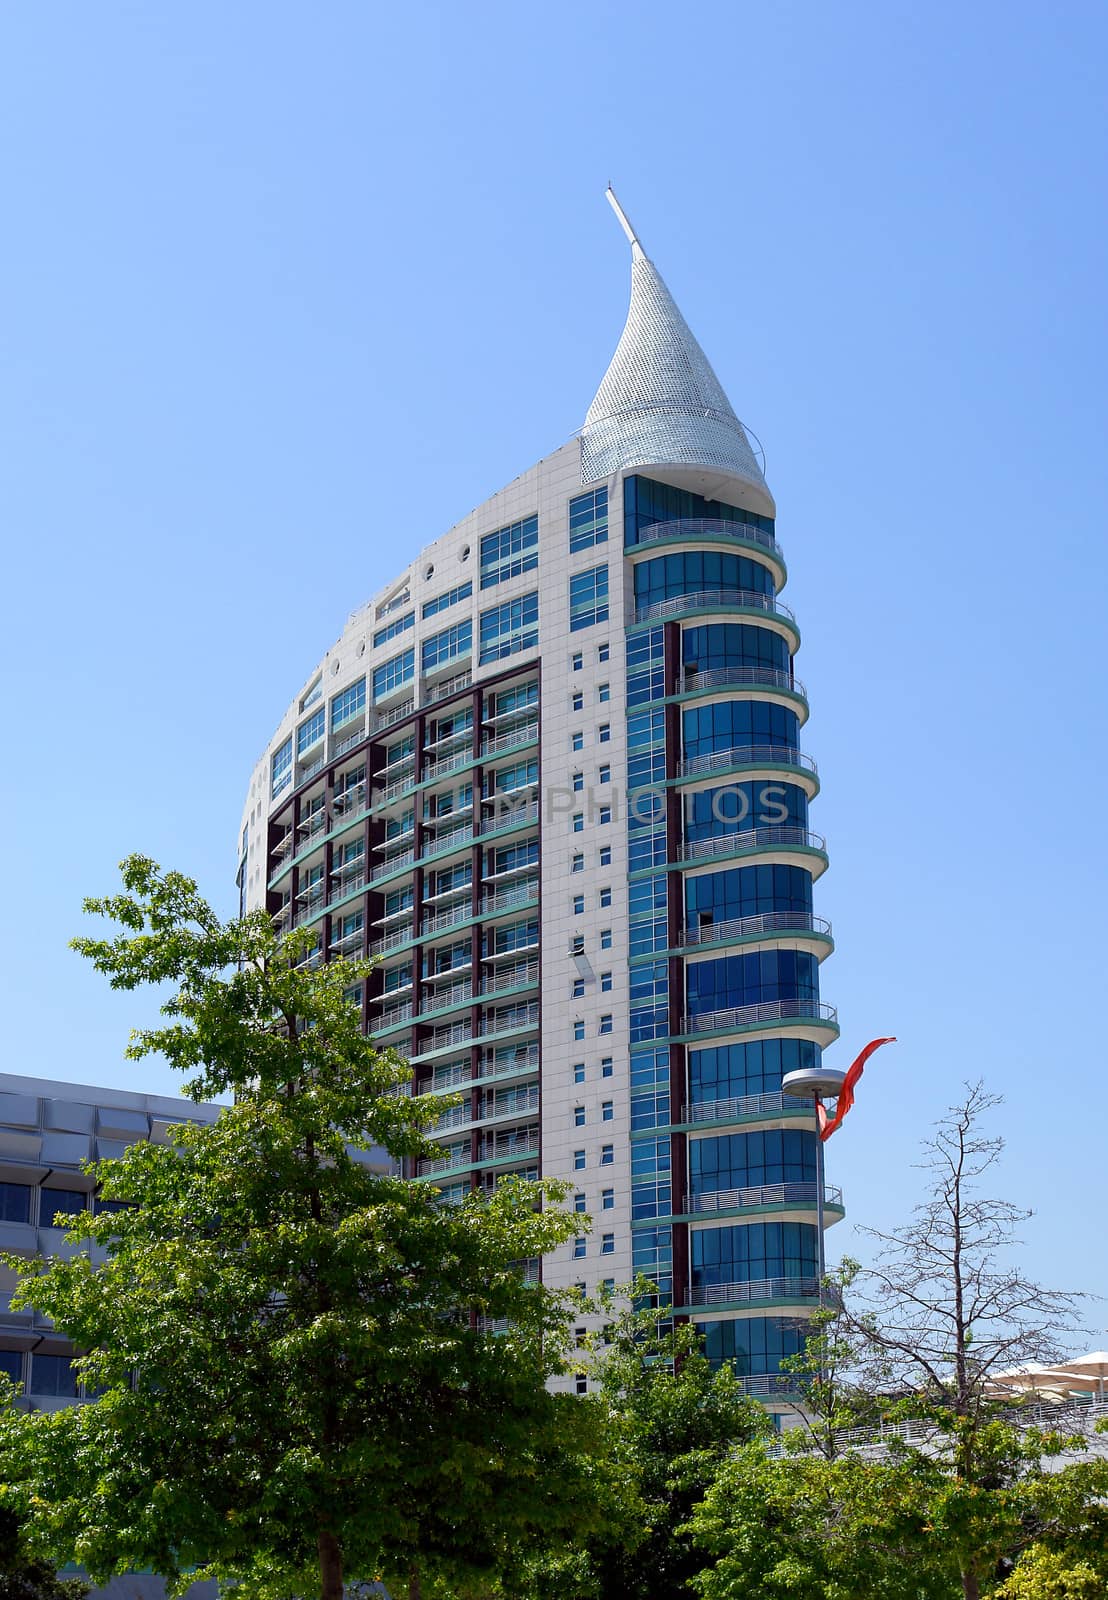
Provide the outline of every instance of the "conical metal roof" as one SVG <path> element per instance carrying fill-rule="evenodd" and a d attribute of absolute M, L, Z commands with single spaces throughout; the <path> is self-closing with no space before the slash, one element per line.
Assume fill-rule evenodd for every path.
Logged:
<path fill-rule="evenodd" d="M 626 323 L 614 355 L 587 414 L 582 434 L 582 476 L 585 483 L 603 479 L 624 468 L 672 465 L 706 469 L 739 478 L 773 504 L 763 474 L 745 432 L 711 366 L 653 263 L 649 259 L 610 188 L 607 194 L 632 246 L 631 300 Z"/>

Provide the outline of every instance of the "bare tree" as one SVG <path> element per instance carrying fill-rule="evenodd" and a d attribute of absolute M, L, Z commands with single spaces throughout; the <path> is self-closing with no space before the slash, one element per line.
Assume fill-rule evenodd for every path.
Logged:
<path fill-rule="evenodd" d="M 938 1122 L 919 1165 L 932 1176 L 928 1194 L 905 1226 L 891 1230 L 862 1229 L 881 1246 L 872 1265 L 858 1272 L 854 1282 L 864 1299 L 863 1309 L 844 1308 L 841 1318 L 855 1339 L 869 1388 L 906 1395 L 905 1409 L 928 1418 L 945 1441 L 952 1475 L 966 1485 L 994 1486 L 1008 1474 L 1018 1476 L 1022 1464 L 997 1451 L 997 1405 L 989 1379 L 1021 1363 L 1053 1361 L 1078 1331 L 1081 1295 L 1044 1288 L 1024 1275 L 1012 1257 L 1020 1226 L 1032 1213 L 1010 1202 L 981 1194 L 982 1181 L 996 1165 L 1004 1148 L 1002 1139 L 986 1135 L 980 1123 L 1001 1101 L 980 1083 L 967 1084 L 965 1097 Z M 977 1600 L 982 1577 L 971 1553 L 961 1566 L 965 1600 Z"/>

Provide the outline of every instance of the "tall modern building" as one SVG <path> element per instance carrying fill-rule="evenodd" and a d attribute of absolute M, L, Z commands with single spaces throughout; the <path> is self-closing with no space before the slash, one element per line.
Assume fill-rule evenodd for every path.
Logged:
<path fill-rule="evenodd" d="M 807 816 L 819 780 L 799 741 L 809 704 L 793 670 L 798 624 L 780 597 L 787 574 L 759 456 L 657 270 L 616 206 L 631 246 L 631 304 L 624 332 L 579 432 L 419 553 L 349 622 L 294 698 L 253 774 L 241 827 L 239 882 L 243 908 L 266 907 L 281 928 L 309 927 L 314 962 L 342 953 L 373 957 L 377 966 L 357 994 L 367 1030 L 411 1059 L 414 1094 L 464 1094 L 437 1126 L 438 1155 L 410 1172 L 452 1202 L 511 1173 L 566 1177 L 593 1228 L 541 1264 L 546 1281 L 592 1288 L 643 1273 L 770 1404 L 817 1299 L 819 1175 L 813 1110 L 780 1094 L 783 1073 L 816 1064 L 837 1033 L 834 1011 L 820 1000 L 819 965 L 832 948 L 829 925 L 813 913 L 813 889 L 828 860 Z M 842 1216 L 840 1195 L 826 1191 L 824 1223 Z"/>

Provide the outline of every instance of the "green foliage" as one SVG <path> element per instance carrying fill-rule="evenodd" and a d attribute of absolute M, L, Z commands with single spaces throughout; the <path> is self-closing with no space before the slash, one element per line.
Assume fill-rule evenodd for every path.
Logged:
<path fill-rule="evenodd" d="M 1108 1592 L 1103 1569 L 1098 1572 L 1085 1560 L 1072 1561 L 1066 1556 L 1035 1544 L 1021 1556 L 1011 1576 L 994 1592 L 998 1600 L 1102 1600 Z"/>
<path fill-rule="evenodd" d="M 688 1581 L 702 1563 L 682 1527 L 734 1447 L 769 1437 L 769 1420 L 761 1408 L 746 1398 L 729 1367 L 714 1372 L 702 1352 L 698 1333 L 687 1324 L 659 1334 L 657 1311 L 624 1314 L 613 1326 L 593 1368 L 621 1492 L 609 1499 L 603 1529 L 576 1546 L 535 1564 L 524 1592 L 535 1600 L 662 1600 L 689 1594 Z"/>
<path fill-rule="evenodd" d="M 266 1600 L 318 1591 L 338 1596 L 344 1580 L 493 1577 L 512 1567 L 527 1539 L 541 1543 L 594 1515 L 595 1414 L 545 1387 L 562 1365 L 570 1306 L 523 1278 L 519 1265 L 573 1236 L 581 1220 L 559 1209 L 560 1187 L 511 1181 L 456 1208 L 439 1205 L 435 1190 L 375 1171 L 363 1154 L 378 1145 L 395 1157 L 426 1151 L 425 1126 L 441 1112 L 403 1094 L 408 1067 L 364 1038 L 346 991 L 366 970 L 351 961 L 299 968 L 303 938 L 278 939 L 264 914 L 221 924 L 187 879 L 135 857 L 123 864 L 126 894 L 86 904 L 123 927 L 116 937 L 75 942 L 116 988 L 170 982 L 165 1025 L 134 1036 L 132 1055 L 159 1052 L 190 1076 L 195 1099 L 230 1092 L 236 1102 L 211 1126 L 182 1126 L 170 1147 L 142 1143 L 96 1169 L 103 1193 L 128 1204 L 119 1214 L 73 1219 L 76 1236 L 92 1237 L 94 1257 L 7 1263 L 23 1275 L 14 1303 L 47 1313 L 81 1350 L 84 1381 L 104 1390 L 97 1403 L 8 1423 L 8 1442 L 43 1550 L 77 1558 L 95 1577 L 150 1567 L 180 1586 L 198 1569 Z M 508 1333 L 483 1331 L 506 1318 Z"/>
<path fill-rule="evenodd" d="M 20 1519 L 11 1506 L 0 1503 L 0 1600 L 83 1600 L 88 1591 L 88 1585 L 76 1579 L 60 1579 L 53 1564 L 28 1552 Z"/>

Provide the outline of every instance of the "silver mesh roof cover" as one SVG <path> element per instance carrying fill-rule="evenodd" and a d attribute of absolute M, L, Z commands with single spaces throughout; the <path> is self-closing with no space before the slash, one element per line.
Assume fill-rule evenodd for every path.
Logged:
<path fill-rule="evenodd" d="M 588 411 L 582 435 L 582 481 L 587 483 L 606 478 L 622 469 L 670 463 L 717 469 L 738 476 L 768 496 L 764 478 L 746 435 L 709 363 L 658 272 L 636 241 L 632 248 L 631 300 L 627 320 L 614 356 Z"/>

